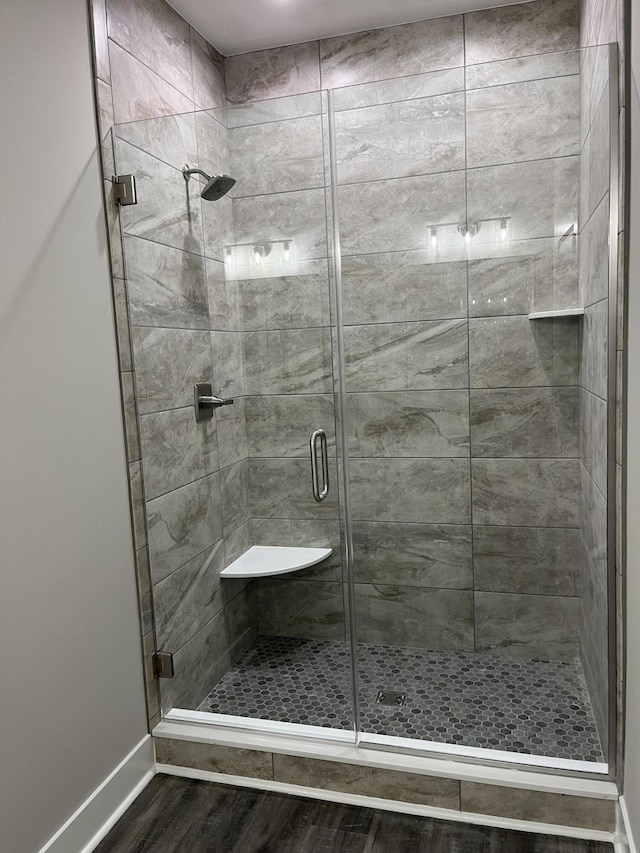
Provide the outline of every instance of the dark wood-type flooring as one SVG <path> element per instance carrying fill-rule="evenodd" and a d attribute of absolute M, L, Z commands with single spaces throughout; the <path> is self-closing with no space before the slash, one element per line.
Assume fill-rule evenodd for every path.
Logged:
<path fill-rule="evenodd" d="M 612 853 L 613 847 L 609 844 L 502 830 L 383 811 L 162 775 L 157 775 L 96 849 L 95 853 L 253 853 Z"/>

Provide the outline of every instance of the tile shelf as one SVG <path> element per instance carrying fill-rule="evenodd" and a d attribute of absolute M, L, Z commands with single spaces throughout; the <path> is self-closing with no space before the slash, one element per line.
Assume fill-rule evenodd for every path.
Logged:
<path fill-rule="evenodd" d="M 532 320 L 537 319 L 559 318 L 564 317 L 579 317 L 584 315 L 584 309 L 578 308 L 573 308 L 569 309 L 560 309 L 547 311 L 533 312 L 528 314 L 528 319 Z"/>
<path fill-rule="evenodd" d="M 252 546 L 240 557 L 233 562 L 220 573 L 222 578 L 252 578 L 272 576 L 294 572 L 315 565 L 328 557 L 332 552 L 332 548 L 319 548 L 268 546 Z"/>

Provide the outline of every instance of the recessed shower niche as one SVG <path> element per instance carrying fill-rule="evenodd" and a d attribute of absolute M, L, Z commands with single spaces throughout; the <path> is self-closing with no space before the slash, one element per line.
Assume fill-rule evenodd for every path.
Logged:
<path fill-rule="evenodd" d="M 121 209 L 128 314 L 131 326 L 146 516 L 137 544 L 148 539 L 156 648 L 173 654 L 174 678 L 161 680 L 163 714 L 170 719 L 201 719 L 257 728 L 265 721 L 388 749 L 412 749 L 606 772 L 609 746 L 609 606 L 610 396 L 609 263 L 592 270 L 588 254 L 610 234 L 609 181 L 615 150 L 609 124 L 616 107 L 609 46 L 479 63 L 120 125 L 112 130 L 117 173 L 136 176 L 138 203 Z M 196 422 L 193 393 L 199 382 L 224 402 L 208 421 Z M 201 196 L 209 177 L 230 176 L 235 182 L 213 201 Z M 183 178 L 185 164 L 206 174 Z M 403 703 L 378 701 L 384 695 L 402 695 Z"/>

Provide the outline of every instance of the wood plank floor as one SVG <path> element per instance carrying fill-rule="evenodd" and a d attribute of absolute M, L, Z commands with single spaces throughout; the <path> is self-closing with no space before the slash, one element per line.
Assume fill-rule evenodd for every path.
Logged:
<path fill-rule="evenodd" d="M 495 829 L 332 803 L 163 775 L 157 775 L 97 848 L 95 853 L 268 853 L 612 853 L 613 845 Z"/>

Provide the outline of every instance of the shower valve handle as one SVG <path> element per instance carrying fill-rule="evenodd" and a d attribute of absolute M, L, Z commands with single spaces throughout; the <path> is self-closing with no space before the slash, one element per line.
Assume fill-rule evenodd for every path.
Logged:
<path fill-rule="evenodd" d="M 201 396 L 199 399 L 199 406 L 202 408 L 217 408 L 222 406 L 233 405 L 235 400 L 232 398 L 220 398 L 216 396 Z"/>
<path fill-rule="evenodd" d="M 234 404 L 234 398 L 221 398 L 212 394 L 212 386 L 208 383 L 199 383 L 194 386 L 194 404 L 196 421 L 200 422 L 213 419 L 213 410 L 220 407 Z"/>

